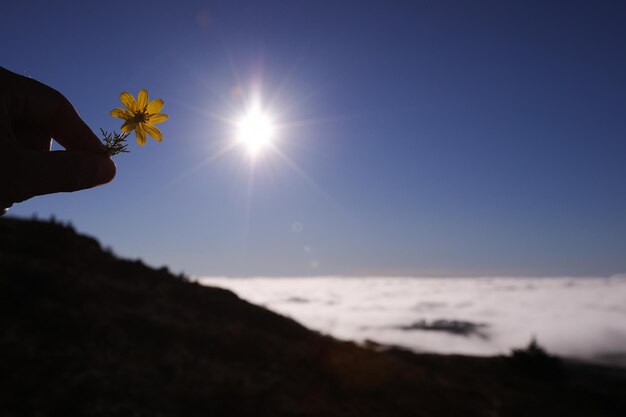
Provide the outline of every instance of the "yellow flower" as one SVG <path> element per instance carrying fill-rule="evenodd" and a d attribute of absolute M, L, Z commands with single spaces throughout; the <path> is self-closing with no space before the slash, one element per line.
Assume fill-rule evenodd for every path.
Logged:
<path fill-rule="evenodd" d="M 156 99 L 149 102 L 148 97 L 148 93 L 144 88 L 138 92 L 137 102 L 129 92 L 121 92 L 120 98 L 126 109 L 121 108 L 117 108 L 109 112 L 111 116 L 123 119 L 124 123 L 121 127 L 122 132 L 129 133 L 135 130 L 137 142 L 142 147 L 146 142 L 146 133 L 150 134 L 154 139 L 160 142 L 162 139 L 162 133 L 154 124 L 162 123 L 168 119 L 168 116 L 158 112 L 164 107 L 164 101 L 161 99 Z"/>

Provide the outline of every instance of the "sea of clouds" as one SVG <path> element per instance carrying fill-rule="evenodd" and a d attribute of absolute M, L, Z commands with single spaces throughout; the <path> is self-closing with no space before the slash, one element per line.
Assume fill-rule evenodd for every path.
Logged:
<path fill-rule="evenodd" d="M 555 277 L 537 278 L 401 278 L 375 277 L 239 278 L 207 277 L 196 278 L 200 283 L 230 289 L 242 298 L 294 319 L 310 328 L 335 337 L 360 342 L 367 340 L 404 347 L 416 351 L 481 355 L 507 354 L 512 349 L 526 346 L 533 336 L 550 352 L 558 355 L 626 366 L 626 275 L 604 278 Z M 437 319 L 476 324 L 477 332 L 457 332 L 424 328 L 423 324 L 436 323 Z"/>

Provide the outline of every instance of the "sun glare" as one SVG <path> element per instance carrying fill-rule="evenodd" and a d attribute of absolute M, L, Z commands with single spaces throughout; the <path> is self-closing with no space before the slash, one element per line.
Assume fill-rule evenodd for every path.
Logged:
<path fill-rule="evenodd" d="M 271 144 L 274 137 L 275 129 L 272 119 L 269 115 L 265 113 L 258 106 L 254 106 L 237 122 L 237 140 L 248 152 L 251 156 L 255 156 L 264 148 Z"/>

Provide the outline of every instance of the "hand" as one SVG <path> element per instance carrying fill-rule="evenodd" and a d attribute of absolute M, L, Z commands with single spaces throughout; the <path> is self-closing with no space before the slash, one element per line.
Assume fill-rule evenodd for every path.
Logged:
<path fill-rule="evenodd" d="M 116 171 L 115 164 L 106 154 L 100 141 L 78 115 L 69 101 L 59 92 L 39 82 L 13 73 L 0 66 L 0 216 L 14 203 L 20 202 L 35 196 L 58 192 L 69 192 L 93 187 L 110 182 L 114 178 Z M 52 137 L 65 148 L 65 151 L 50 151 Z"/>

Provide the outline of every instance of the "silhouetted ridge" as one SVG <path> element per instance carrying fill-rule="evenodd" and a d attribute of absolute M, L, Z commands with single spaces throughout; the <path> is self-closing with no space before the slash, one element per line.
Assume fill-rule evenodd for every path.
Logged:
<path fill-rule="evenodd" d="M 563 362 L 563 378 L 543 380 L 520 371 L 503 358 L 477 358 L 457 356 L 419 355 L 397 349 L 382 352 L 320 335 L 289 319 L 239 299 L 230 291 L 200 286 L 162 269 L 149 268 L 139 261 L 124 260 L 103 249 L 95 239 L 77 234 L 70 225 L 0 218 L 0 416 L 407 416 L 549 416 L 626 415 L 626 377 L 621 370 Z"/>

